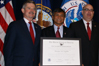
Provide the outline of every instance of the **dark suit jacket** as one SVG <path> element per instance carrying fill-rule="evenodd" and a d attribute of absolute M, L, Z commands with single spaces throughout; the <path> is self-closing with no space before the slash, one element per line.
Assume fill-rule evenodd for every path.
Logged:
<path fill-rule="evenodd" d="M 41 36 L 44 37 L 56 37 L 54 29 L 54 26 L 50 26 L 42 30 L 42 32 Z M 69 38 L 74 36 L 74 34 L 72 30 L 64 26 L 63 27 L 63 39 L 65 37 L 69 37 Z"/>
<path fill-rule="evenodd" d="M 73 23 L 70 24 L 70 28 L 73 29 L 74 33 L 75 33 L 75 37 L 77 38 L 81 38 L 82 46 L 82 58 L 84 66 L 98 66 L 98 55 L 99 41 L 99 24 L 93 21 L 92 22 L 92 27 L 91 38 L 91 42 L 88 37 L 87 32 L 84 25 L 83 20 L 80 20 L 80 21 Z"/>
<path fill-rule="evenodd" d="M 26 24 L 24 20 L 22 19 L 23 20 L 15 21 L 16 22 L 11 22 L 7 30 L 6 37 L 5 35 L 4 48 L 3 50 L 4 54 L 5 66 L 38 66 L 39 60 L 39 45 L 41 29 L 37 24 L 34 24 L 35 29 L 36 33 L 35 44 L 33 45 L 32 39 L 30 35 L 29 31 Z"/>

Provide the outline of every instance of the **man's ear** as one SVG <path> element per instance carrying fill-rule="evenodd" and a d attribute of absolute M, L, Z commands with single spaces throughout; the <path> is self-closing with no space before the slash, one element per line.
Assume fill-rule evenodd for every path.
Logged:
<path fill-rule="evenodd" d="M 54 19 L 52 15 L 52 21 Z"/>
<path fill-rule="evenodd" d="M 24 9 L 23 8 L 21 9 L 22 13 L 24 13 Z"/>

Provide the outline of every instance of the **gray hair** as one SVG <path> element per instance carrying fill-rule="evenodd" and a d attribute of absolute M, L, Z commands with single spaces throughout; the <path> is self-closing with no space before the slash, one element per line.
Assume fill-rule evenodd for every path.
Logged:
<path fill-rule="evenodd" d="M 22 7 L 24 10 L 25 8 L 27 3 L 31 3 L 35 5 L 36 10 L 37 10 L 36 3 L 35 2 L 31 0 L 26 0 L 28 1 L 25 1 Z"/>

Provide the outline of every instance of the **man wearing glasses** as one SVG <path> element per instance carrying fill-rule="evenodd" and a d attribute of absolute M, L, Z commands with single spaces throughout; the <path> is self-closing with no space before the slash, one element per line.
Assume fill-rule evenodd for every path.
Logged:
<path fill-rule="evenodd" d="M 80 21 L 73 23 L 70 24 L 70 28 L 73 29 L 74 33 L 75 33 L 75 37 L 77 38 L 81 38 L 81 42 L 82 46 L 81 44 L 82 48 L 82 62 L 84 66 L 98 66 L 98 54 L 99 40 L 99 24 L 95 22 L 92 20 L 93 18 L 94 13 L 93 6 L 89 4 L 88 4 L 84 6 L 82 12 L 83 17 Z"/>

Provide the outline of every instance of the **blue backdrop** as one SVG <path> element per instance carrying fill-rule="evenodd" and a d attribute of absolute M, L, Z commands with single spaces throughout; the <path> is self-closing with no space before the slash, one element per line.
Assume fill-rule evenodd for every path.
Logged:
<path fill-rule="evenodd" d="M 21 10 L 22 4 L 25 3 L 23 2 L 27 0 L 12 0 L 13 4 L 14 11 L 16 19 L 17 20 L 21 19 L 23 17 L 22 14 Z M 99 22 L 98 19 L 99 19 L 98 15 L 99 17 L 99 0 L 89 0 L 89 3 L 93 5 L 95 13 L 94 16 L 94 21 Z M 52 12 L 55 8 L 59 8 L 61 5 L 63 0 L 50 0 Z"/>

